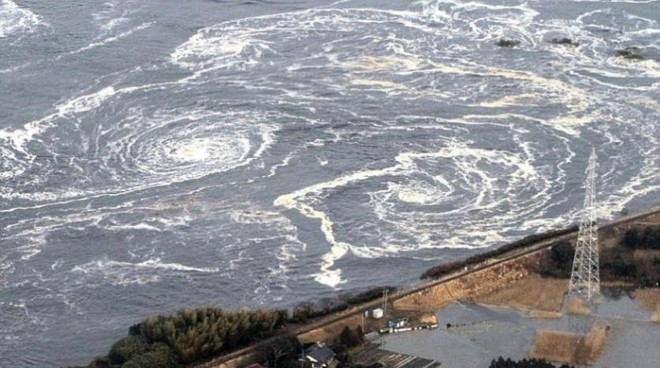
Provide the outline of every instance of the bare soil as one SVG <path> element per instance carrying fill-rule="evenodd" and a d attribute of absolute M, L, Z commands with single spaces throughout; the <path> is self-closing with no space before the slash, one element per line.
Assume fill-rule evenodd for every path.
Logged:
<path fill-rule="evenodd" d="M 526 278 L 530 273 L 533 265 L 538 264 L 539 254 L 533 254 L 485 269 L 474 272 L 468 275 L 432 286 L 416 293 L 407 295 L 393 302 L 393 306 L 399 310 L 427 310 L 440 309 L 457 300 L 468 300 L 504 288 L 512 282 Z"/>
<path fill-rule="evenodd" d="M 543 359 L 557 362 L 572 363 L 574 362 L 581 336 L 576 334 L 560 331 L 540 330 L 536 332 L 534 343 L 529 353 L 530 358 Z"/>
<path fill-rule="evenodd" d="M 424 324 L 433 324 L 437 323 L 437 318 L 435 314 L 424 314 L 426 315 L 422 315 L 420 319 L 420 322 Z"/>
<path fill-rule="evenodd" d="M 568 313 L 578 315 L 591 315 L 592 311 L 588 307 L 586 301 L 580 298 L 574 297 L 570 297 L 568 301 Z"/>
<path fill-rule="evenodd" d="M 652 312 L 651 320 L 656 323 L 660 323 L 660 288 L 649 288 L 647 289 L 640 289 L 635 291 L 633 295 L 634 299 L 639 307 Z"/>
<path fill-rule="evenodd" d="M 513 281 L 502 288 L 474 297 L 473 301 L 477 303 L 515 309 L 529 312 L 530 316 L 545 318 L 549 317 L 556 318 L 561 310 L 562 303 L 564 295 L 568 287 L 568 280 L 564 279 L 560 279 L 544 278 L 536 274 L 531 274 L 525 278 Z"/>
<path fill-rule="evenodd" d="M 562 331 L 540 330 L 536 332 L 534 344 L 529 353 L 530 358 L 543 359 L 558 362 L 573 364 L 594 364 L 603 353 L 608 340 L 610 327 L 603 323 L 596 323 L 586 336 Z"/>
<path fill-rule="evenodd" d="M 583 340 L 583 343 L 578 350 L 578 355 L 576 361 L 579 364 L 594 364 L 602 354 L 604 352 L 609 336 L 610 326 L 604 323 L 595 323 L 595 324 Z M 584 356 L 579 356 L 581 352 Z"/>

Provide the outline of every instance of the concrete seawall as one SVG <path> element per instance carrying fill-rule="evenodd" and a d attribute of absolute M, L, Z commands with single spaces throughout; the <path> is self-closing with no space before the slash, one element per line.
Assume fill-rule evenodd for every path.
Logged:
<path fill-rule="evenodd" d="M 574 240 L 577 235 L 577 230 L 558 236 L 550 237 L 528 245 L 520 247 L 481 262 L 470 264 L 464 269 L 432 281 L 427 282 L 411 288 L 392 293 L 390 299 L 396 309 L 425 311 L 438 309 L 456 300 L 464 299 L 476 294 L 486 293 L 516 280 L 526 277 L 529 273 L 528 269 L 538 263 L 543 252 L 547 251 L 552 244 L 562 240 Z M 381 300 L 374 300 L 301 326 L 291 331 L 302 343 L 318 341 L 328 341 L 334 339 L 345 326 L 354 327 L 360 325 L 362 312 L 381 306 Z M 238 368 L 259 361 L 261 357 L 260 347 L 270 342 L 267 340 L 254 345 L 234 352 L 197 366 L 201 368 Z M 660 206 L 651 210 L 618 219 L 599 226 L 599 231 L 614 231 L 617 227 L 655 216 L 660 216 Z"/>

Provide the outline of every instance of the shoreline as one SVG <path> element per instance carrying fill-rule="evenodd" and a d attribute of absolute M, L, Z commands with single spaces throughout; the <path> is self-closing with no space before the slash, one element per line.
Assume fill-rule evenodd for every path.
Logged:
<path fill-rule="evenodd" d="M 465 263 L 468 269 L 452 272 L 439 278 L 424 282 L 395 292 L 390 295 L 389 299 L 395 307 L 400 301 L 422 295 L 435 288 L 445 285 L 450 282 L 476 275 L 480 272 L 509 264 L 516 264 L 540 254 L 558 241 L 574 239 L 577 235 L 577 229 L 570 229 L 557 230 L 535 235 L 538 239 L 531 242 L 524 242 L 524 239 L 517 241 L 525 243 L 502 252 L 500 249 L 509 247 L 517 242 L 506 244 L 495 250 L 484 253 L 485 260 L 479 262 Z M 321 317 L 289 331 L 293 335 L 298 337 L 301 342 L 311 342 L 316 338 L 336 334 L 347 326 L 352 328 L 359 325 L 363 313 L 377 307 L 383 303 L 379 298 L 347 309 L 328 316 Z M 199 368 L 236 368 L 257 362 L 259 355 L 259 348 L 278 338 L 270 338 L 206 362 L 189 366 Z M 638 220 L 660 214 L 660 206 L 654 206 L 652 209 L 623 217 L 610 221 L 598 227 L 599 231 L 607 231 L 619 226 L 634 222 Z M 435 309 L 433 305 L 422 307 L 423 303 L 419 303 L 418 308 Z M 450 295 L 451 300 L 461 299 Z"/>

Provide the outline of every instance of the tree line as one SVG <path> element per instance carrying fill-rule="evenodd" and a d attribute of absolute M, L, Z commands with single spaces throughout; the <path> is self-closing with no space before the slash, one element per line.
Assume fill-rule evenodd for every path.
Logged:
<path fill-rule="evenodd" d="M 629 249 L 639 249 L 660 250 L 660 227 L 648 227 L 643 229 L 635 228 L 628 229 L 624 234 L 620 244 Z"/>
<path fill-rule="evenodd" d="M 618 247 L 611 248 L 603 250 L 601 258 L 601 275 L 603 279 L 625 279 L 634 282 L 641 287 L 658 287 L 660 284 L 660 258 L 652 252 L 645 252 L 648 251 L 660 250 L 660 227 L 656 226 L 648 226 L 643 228 L 637 227 L 630 228 L 626 231 L 620 241 Z"/>
<path fill-rule="evenodd" d="M 89 366 L 96 368 L 149 368 L 153 367 L 172 368 L 211 358 L 247 345 L 258 340 L 273 336 L 275 332 L 285 324 L 289 318 L 287 310 L 256 310 L 226 311 L 220 308 L 201 307 L 179 311 L 174 314 L 151 317 L 129 328 L 129 335 L 119 340 L 112 345 L 107 356 L 95 359 Z"/>
<path fill-rule="evenodd" d="M 621 238 L 618 246 L 605 248 L 601 247 L 600 252 L 600 275 L 602 280 L 609 281 L 619 281 L 624 280 L 632 282 L 641 287 L 657 287 L 660 283 L 660 259 L 652 253 L 635 252 L 635 251 L 660 250 L 660 228 L 656 227 L 646 228 L 629 228 Z M 564 240 L 551 246 L 550 251 L 544 255 L 540 262 L 538 271 L 543 277 L 566 278 L 570 277 L 575 250 L 572 243 Z"/>
<path fill-rule="evenodd" d="M 396 291 L 394 287 L 375 287 L 356 294 L 343 294 L 336 298 L 323 298 L 316 302 L 304 302 L 293 309 L 292 313 L 285 309 L 268 309 L 228 311 L 221 308 L 201 307 L 181 310 L 173 314 L 149 317 L 137 324 L 130 327 L 128 335 L 115 342 L 106 356 L 95 358 L 87 367 L 92 368 L 174 368 L 214 358 L 272 337 L 278 337 L 278 342 L 287 333 L 285 325 L 306 323 L 313 319 L 322 317 L 374 299 L 380 298 L 385 290 Z M 346 342 L 355 335 L 348 335 L 344 332 L 342 339 Z"/>

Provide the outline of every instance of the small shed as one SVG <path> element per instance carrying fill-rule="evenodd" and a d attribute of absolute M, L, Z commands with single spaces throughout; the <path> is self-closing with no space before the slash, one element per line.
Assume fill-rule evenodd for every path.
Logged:
<path fill-rule="evenodd" d="M 384 312 L 382 308 L 377 308 L 372 311 L 372 316 L 374 319 L 378 319 L 383 318 L 384 314 Z"/>

